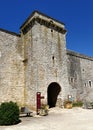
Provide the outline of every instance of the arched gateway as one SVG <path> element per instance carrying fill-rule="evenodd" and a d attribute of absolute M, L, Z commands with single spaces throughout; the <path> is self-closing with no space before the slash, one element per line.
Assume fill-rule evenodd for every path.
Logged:
<path fill-rule="evenodd" d="M 57 100 L 58 95 L 61 90 L 61 88 L 59 84 L 55 82 L 52 82 L 48 87 L 47 92 L 48 104 L 50 108 L 53 107 L 55 107 Z"/>

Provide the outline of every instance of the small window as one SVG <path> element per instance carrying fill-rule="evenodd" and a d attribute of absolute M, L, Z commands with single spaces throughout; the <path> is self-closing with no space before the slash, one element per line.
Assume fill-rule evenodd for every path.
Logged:
<path fill-rule="evenodd" d="M 92 81 L 89 80 L 89 85 L 91 88 L 92 84 Z"/>
<path fill-rule="evenodd" d="M 74 78 L 72 77 L 70 77 L 70 83 L 74 83 Z"/>
<path fill-rule="evenodd" d="M 52 56 L 52 60 L 54 60 L 54 56 Z"/>
<path fill-rule="evenodd" d="M 84 86 L 86 87 L 87 85 L 85 82 Z"/>
<path fill-rule="evenodd" d="M 72 77 L 71 80 L 72 84 L 74 80 L 73 79 Z"/>

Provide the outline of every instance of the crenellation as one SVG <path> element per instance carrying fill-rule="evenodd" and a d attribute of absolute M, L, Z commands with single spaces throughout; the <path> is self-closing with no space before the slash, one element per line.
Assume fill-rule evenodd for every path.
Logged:
<path fill-rule="evenodd" d="M 30 22 L 30 19 L 28 23 L 26 23 L 26 24 L 23 28 L 22 26 L 22 30 L 23 34 L 25 34 L 35 25 L 33 24 L 40 23 L 38 24 L 43 25 L 47 27 L 48 28 L 58 31 L 60 33 L 65 34 L 66 32 L 66 30 L 62 27 L 61 27 L 55 23 L 54 24 L 52 20 L 49 21 L 47 18 L 47 20 L 42 17 L 40 18 L 38 15 L 37 17 L 35 16 L 32 20 L 32 17 Z"/>

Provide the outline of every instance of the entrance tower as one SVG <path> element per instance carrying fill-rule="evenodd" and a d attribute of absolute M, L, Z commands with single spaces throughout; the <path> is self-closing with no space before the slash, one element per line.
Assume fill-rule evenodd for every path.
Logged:
<path fill-rule="evenodd" d="M 21 34 L 23 43 L 24 51 L 24 57 L 25 83 L 25 92 L 24 90 L 25 101 L 26 105 L 30 104 L 33 106 L 37 105 L 36 104 L 36 96 L 35 96 L 37 92 L 41 92 L 44 97 L 45 97 L 44 102 L 47 102 L 47 97 L 48 99 L 48 104 L 50 101 L 50 96 L 52 92 L 51 89 L 51 85 L 55 96 L 55 101 L 53 102 L 53 106 L 57 105 L 56 104 L 57 97 L 63 99 L 68 92 L 68 86 L 67 69 L 66 58 L 67 60 L 66 53 L 66 42 L 65 35 L 66 37 L 66 32 L 64 24 L 39 12 L 35 11 L 26 21 L 21 27 Z M 47 90 L 48 92 L 48 98 L 47 95 Z M 59 87 L 58 83 L 59 85 L 60 83 L 60 89 Z M 56 90 L 57 88 L 57 93 L 55 92 Z M 49 106 L 52 107 L 52 104 Z"/>

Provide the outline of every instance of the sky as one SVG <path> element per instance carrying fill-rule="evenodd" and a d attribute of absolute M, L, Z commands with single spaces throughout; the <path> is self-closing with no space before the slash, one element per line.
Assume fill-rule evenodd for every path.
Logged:
<path fill-rule="evenodd" d="M 34 10 L 37 10 L 47 15 L 64 23 L 67 31 L 66 39 L 66 43 L 67 49 L 71 50 L 93 57 L 93 0 L 0 0 L 0 28 L 10 31 L 18 33 L 20 32 L 20 27 L 28 17 Z"/>

